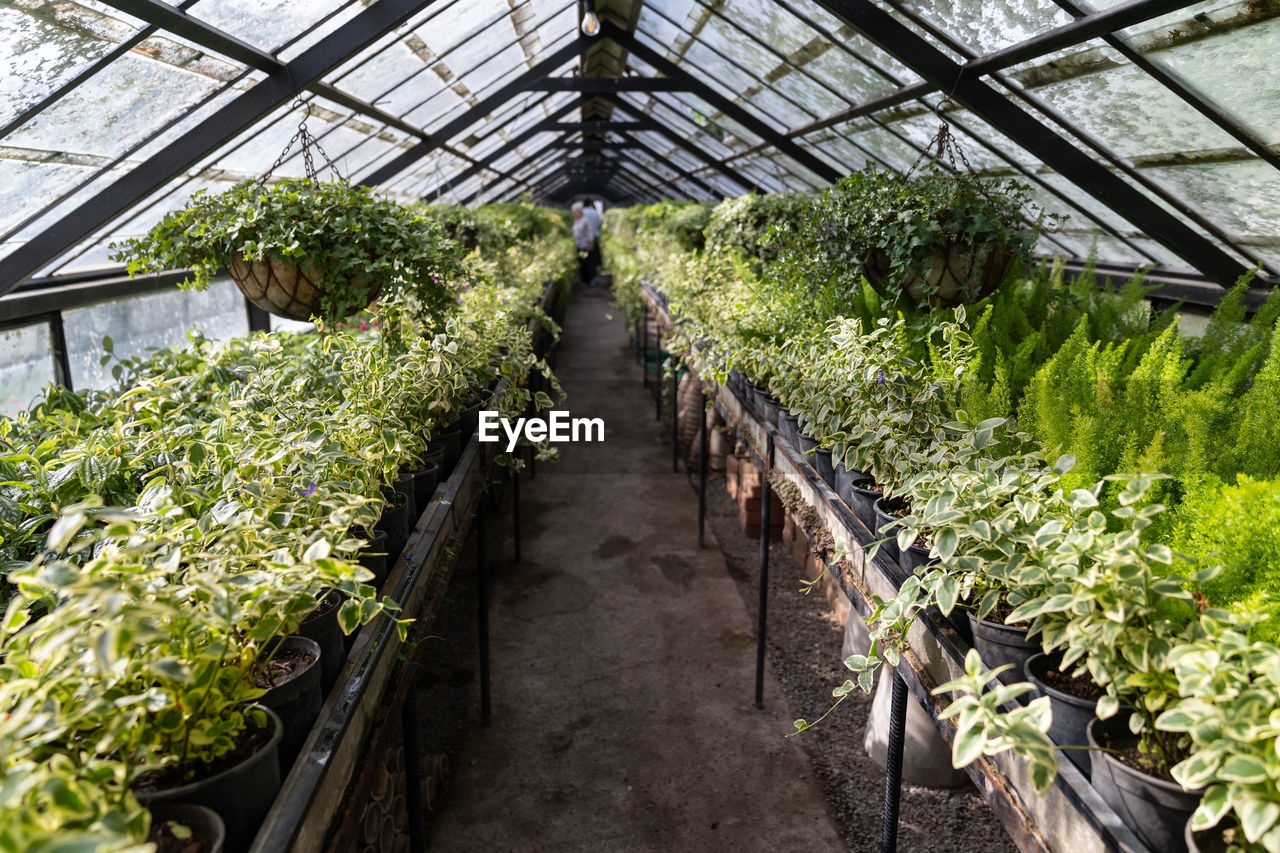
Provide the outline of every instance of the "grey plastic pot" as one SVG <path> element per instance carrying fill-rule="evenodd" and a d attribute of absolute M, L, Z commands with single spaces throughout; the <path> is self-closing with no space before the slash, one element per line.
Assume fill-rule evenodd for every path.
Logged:
<path fill-rule="evenodd" d="M 764 420 L 775 427 L 778 427 L 780 422 L 781 406 L 779 402 L 764 392 L 760 392 L 757 398 L 758 408 Z"/>
<path fill-rule="evenodd" d="M 282 777 L 287 775 L 320 711 L 323 699 L 321 680 L 322 668 L 322 652 L 318 643 L 311 639 L 296 635 L 285 638 L 278 653 L 296 650 L 314 654 L 314 660 L 304 669 L 296 673 L 289 681 L 271 688 L 258 699 L 258 703 L 274 711 L 280 718 L 283 728 L 279 750 L 279 758 Z"/>
<path fill-rule="evenodd" d="M 1087 700 L 1056 689 L 1044 681 L 1047 672 L 1054 664 L 1053 657 L 1040 652 L 1026 660 L 1023 667 L 1024 677 L 1036 686 L 1041 694 L 1049 697 L 1052 710 L 1052 721 L 1048 734 L 1057 745 L 1083 747 L 1088 745 L 1087 730 L 1089 724 L 1096 716 L 1097 700 Z M 1090 757 L 1084 749 L 1069 749 L 1062 752 L 1087 776 L 1090 771 Z"/>
<path fill-rule="evenodd" d="M 811 466 L 815 464 L 810 451 L 817 449 L 817 443 L 810 437 L 802 432 L 798 432 L 798 447 L 802 454 L 806 455 Z"/>
<path fill-rule="evenodd" d="M 162 803 L 150 808 L 152 833 L 147 840 L 155 842 L 155 829 L 169 821 L 173 821 L 186 827 L 191 830 L 193 839 L 204 843 L 204 853 L 220 853 L 224 850 L 226 838 L 226 827 L 221 817 L 210 808 L 192 803 Z"/>
<path fill-rule="evenodd" d="M 898 564 L 906 576 L 914 575 L 916 568 L 930 562 L 929 550 L 913 544 L 905 551 L 899 548 Z"/>
<path fill-rule="evenodd" d="M 1088 724 L 1087 733 L 1091 759 L 1091 780 L 1097 793 L 1118 815 L 1125 824 L 1152 850 L 1161 853 L 1184 853 L 1188 850 L 1186 825 L 1200 802 L 1201 791 L 1187 792 L 1174 782 L 1163 780 L 1130 767 L 1100 748 L 1131 736 L 1126 715 L 1118 714 L 1106 720 L 1095 719 Z"/>
<path fill-rule="evenodd" d="M 987 668 L 991 669 L 1008 664 L 1013 667 L 1000 675 L 1000 680 L 1007 684 L 1017 683 L 1023 676 L 1023 668 L 1027 660 L 1043 651 L 1038 644 L 1027 639 L 1027 629 L 986 620 L 978 620 L 973 612 L 968 611 L 967 615 L 973 637 L 973 643 Z"/>
<path fill-rule="evenodd" d="M 835 473 L 833 465 L 832 454 L 830 450 L 822 448 L 818 448 L 814 450 L 815 469 L 824 482 L 830 487 L 834 489 L 835 485 Z"/>
<path fill-rule="evenodd" d="M 833 487 L 837 494 L 846 504 L 852 508 L 852 504 L 850 487 L 856 482 L 866 479 L 865 473 L 856 469 L 849 469 L 845 467 L 843 460 L 835 459 L 834 466 L 835 481 Z"/>
<path fill-rule="evenodd" d="M 240 853 L 248 848 L 280 789 L 281 782 L 278 753 L 283 728 L 279 717 L 271 709 L 263 708 L 272 729 L 270 740 L 261 749 L 238 764 L 208 778 L 160 791 L 136 791 L 135 796 L 140 804 L 149 808 L 153 805 L 187 803 L 204 806 L 217 813 L 225 825 L 226 831 L 225 849 L 230 853 Z"/>

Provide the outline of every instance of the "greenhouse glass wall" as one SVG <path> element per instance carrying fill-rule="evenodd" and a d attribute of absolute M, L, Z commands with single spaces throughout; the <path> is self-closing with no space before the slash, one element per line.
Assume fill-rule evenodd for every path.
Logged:
<path fill-rule="evenodd" d="M 0 852 L 537 850 L 1280 851 L 1280 118 L 1280 4 L 1271 0 L 939 0 L 0 0 Z"/>

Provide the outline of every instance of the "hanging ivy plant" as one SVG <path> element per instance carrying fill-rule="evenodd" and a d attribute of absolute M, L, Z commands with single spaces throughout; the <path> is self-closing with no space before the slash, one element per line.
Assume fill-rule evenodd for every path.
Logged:
<path fill-rule="evenodd" d="M 437 315 L 456 303 L 451 284 L 460 263 L 458 248 L 445 237 L 439 225 L 395 201 L 374 196 L 368 188 L 290 178 L 269 185 L 249 180 L 215 195 L 198 190 L 182 208 L 167 215 L 144 236 L 113 245 L 115 260 L 127 261 L 130 274 L 188 268 L 192 273 L 182 286 L 202 291 L 220 269 L 225 267 L 248 297 L 267 311 L 295 319 L 308 319 L 313 315 L 336 322 L 366 307 L 381 294 L 409 290 L 429 312 Z"/>
<path fill-rule="evenodd" d="M 828 190 L 815 205 L 806 230 L 815 271 L 824 278 L 850 273 L 863 275 L 882 295 L 893 298 L 902 293 L 916 302 L 948 307 L 977 300 L 994 291 L 1016 259 L 1029 257 L 1038 231 L 1025 222 L 1026 186 L 1009 181 L 988 184 L 971 174 L 932 173 L 912 178 L 880 171 L 854 173 Z"/>

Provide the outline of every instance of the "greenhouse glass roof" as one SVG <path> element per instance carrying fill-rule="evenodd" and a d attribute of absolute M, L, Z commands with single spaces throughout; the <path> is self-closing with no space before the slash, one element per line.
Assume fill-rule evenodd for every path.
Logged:
<path fill-rule="evenodd" d="M 119 272 L 107 244 L 142 232 L 199 188 L 219 189 L 268 171 L 303 118 L 344 175 L 401 198 L 474 204 L 523 197 L 558 203 L 583 193 L 626 203 L 669 197 L 707 199 L 755 192 L 812 192 L 863 166 L 910 169 L 945 116 L 975 171 L 1027 181 L 1039 206 L 1071 217 L 1061 230 L 1043 236 L 1042 251 L 1083 260 L 1094 249 L 1105 262 L 1192 271 L 1222 286 L 1259 264 L 1268 278 L 1280 274 L 1280 0 L 1246 2 L 947 0 L 918 4 L 889 0 L 216 0 L 3 0 L 0 17 L 0 295 L 32 279 Z M 272 172 L 277 178 L 304 174 L 296 150 Z M 581 23 L 587 11 L 599 16 L 599 32 L 589 37 Z"/>

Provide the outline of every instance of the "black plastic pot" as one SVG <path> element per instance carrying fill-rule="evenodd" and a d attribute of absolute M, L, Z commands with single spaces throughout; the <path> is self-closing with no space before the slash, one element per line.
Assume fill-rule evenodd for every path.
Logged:
<path fill-rule="evenodd" d="M 802 432 L 798 432 L 798 447 L 801 453 L 809 457 L 809 463 L 811 466 L 815 464 L 809 451 L 815 450 L 817 446 L 816 442 L 810 437 Z"/>
<path fill-rule="evenodd" d="M 204 806 L 187 803 L 163 803 L 150 808 L 152 829 L 147 841 L 155 842 L 158 828 L 169 821 L 173 821 L 191 830 L 193 841 L 204 842 L 204 853 L 220 853 L 224 850 L 226 838 L 226 829 L 222 818 L 213 810 Z"/>
<path fill-rule="evenodd" d="M 440 477 L 445 478 L 451 475 L 461 455 L 461 435 L 458 429 L 452 428 L 439 433 L 436 437 L 436 441 L 443 447 L 443 458 L 440 465 Z"/>
<path fill-rule="evenodd" d="M 1186 792 L 1176 783 L 1158 778 L 1133 768 L 1101 749 L 1132 739 L 1126 715 L 1118 714 L 1106 720 L 1094 719 L 1088 724 L 1087 733 L 1091 759 L 1091 780 L 1097 793 L 1118 815 L 1125 824 L 1153 851 L 1164 853 L 1183 853 L 1187 850 L 1186 825 L 1199 803 L 1202 792 Z"/>
<path fill-rule="evenodd" d="M 905 551 L 899 548 L 898 563 L 904 574 L 908 577 L 915 573 L 916 567 L 930 563 L 929 550 L 913 544 Z"/>
<path fill-rule="evenodd" d="M 761 403 L 767 396 L 765 391 L 755 384 L 748 381 L 746 386 L 747 392 L 745 401 L 753 412 L 759 412 Z"/>
<path fill-rule="evenodd" d="M 416 487 L 413 473 L 409 471 L 402 471 L 398 474 L 393 489 L 404 499 L 406 507 L 407 523 L 410 528 L 415 524 L 417 516 L 416 509 Z"/>
<path fill-rule="evenodd" d="M 838 459 L 834 463 L 835 482 L 833 487 L 837 494 L 848 506 L 852 507 L 850 487 L 856 482 L 866 479 L 865 473 L 856 469 L 847 469 L 842 460 Z"/>
<path fill-rule="evenodd" d="M 368 538 L 369 543 L 361 553 L 359 561 L 362 566 L 372 572 L 374 576 L 372 583 L 376 588 L 380 588 L 389 574 L 390 564 L 386 548 L 387 537 L 384 531 L 376 529 L 372 533 L 360 538 Z"/>
<path fill-rule="evenodd" d="M 465 442 L 473 435 L 477 428 L 479 413 L 482 407 L 481 403 L 477 403 L 467 409 L 459 416 L 458 423 L 458 427 L 461 441 Z"/>
<path fill-rule="evenodd" d="M 264 709 L 272 729 L 271 739 L 257 752 L 238 764 L 208 778 L 173 788 L 157 791 L 136 791 L 135 795 L 139 803 L 149 808 L 153 805 L 187 803 L 203 806 L 216 812 L 226 826 L 225 850 L 229 853 L 240 853 L 248 848 L 280 789 L 281 780 L 278 759 L 278 749 L 282 733 L 282 725 L 278 716 L 269 709 Z"/>
<path fill-rule="evenodd" d="M 874 480 L 870 479 L 858 481 L 848 484 L 848 494 L 844 496 L 846 502 L 853 511 L 855 515 L 873 534 L 877 526 L 875 510 L 875 503 L 881 498 L 883 493 L 879 490 L 870 487 L 875 485 Z"/>
<path fill-rule="evenodd" d="M 813 466 L 824 483 L 834 489 L 836 486 L 836 469 L 831 463 L 831 451 L 819 446 L 813 452 Z"/>
<path fill-rule="evenodd" d="M 399 492 L 395 492 L 395 497 L 388 502 L 375 529 L 383 531 L 386 535 L 386 547 L 388 555 L 388 564 L 393 565 L 402 552 L 407 541 L 409 529 L 408 524 L 408 503 Z"/>
<path fill-rule="evenodd" d="M 341 603 L 341 595 L 335 590 L 329 592 L 322 601 L 322 607 L 329 605 L 330 609 L 325 612 L 316 612 L 303 622 L 297 634 L 318 643 L 321 655 L 321 685 L 322 693 L 327 695 L 338 676 L 346 657 L 343 632 L 339 626 L 337 616 Z"/>
<path fill-rule="evenodd" d="M 439 482 L 439 466 L 434 462 L 426 462 L 417 470 L 413 471 L 414 499 L 415 513 L 419 515 L 424 511 Z"/>
<path fill-rule="evenodd" d="M 1023 677 L 1023 667 L 1027 660 L 1042 651 L 1037 643 L 1027 640 L 1027 629 L 986 620 L 978 621 L 971 611 L 967 615 L 973 637 L 973 644 L 980 654 L 984 664 L 989 670 L 1009 663 L 1013 668 L 1001 673 L 1000 680 L 1007 684 L 1018 683 Z"/>
<path fill-rule="evenodd" d="M 873 502 L 874 524 L 871 528 L 873 534 L 876 539 L 889 538 L 881 547 L 880 553 L 887 555 L 892 562 L 897 563 L 899 559 L 899 551 L 896 539 L 896 533 L 898 517 L 887 511 L 884 505 L 885 497 L 881 496 Z M 887 525 L 892 525 L 887 529 L 881 530 Z"/>
<path fill-rule="evenodd" d="M 258 703 L 274 711 L 280 718 L 283 728 L 279 751 L 279 758 L 282 778 L 287 775 L 320 711 L 323 699 L 321 680 L 322 670 L 322 653 L 318 642 L 302 636 L 285 637 L 278 654 L 288 651 L 301 651 L 315 655 L 313 660 L 305 669 L 294 673 L 292 680 L 271 688 L 258 699 Z"/>
<path fill-rule="evenodd" d="M 798 448 L 799 444 L 799 435 L 798 418 L 788 411 L 780 413 L 778 427 L 784 439 L 794 448 Z"/>
<path fill-rule="evenodd" d="M 1055 659 L 1048 654 L 1040 653 L 1034 655 L 1024 663 L 1023 671 L 1026 679 L 1034 684 L 1041 694 L 1049 697 L 1052 710 L 1052 721 L 1048 734 L 1058 746 L 1088 746 L 1087 727 L 1096 716 L 1097 700 L 1082 699 L 1052 687 L 1044 681 L 1047 671 L 1057 665 Z M 1069 749 L 1062 752 L 1087 776 L 1090 771 L 1090 758 L 1084 749 Z"/>
<path fill-rule="evenodd" d="M 757 397 L 758 407 L 765 421 L 766 421 L 775 427 L 779 426 L 781 410 L 781 404 L 762 390 Z"/>

